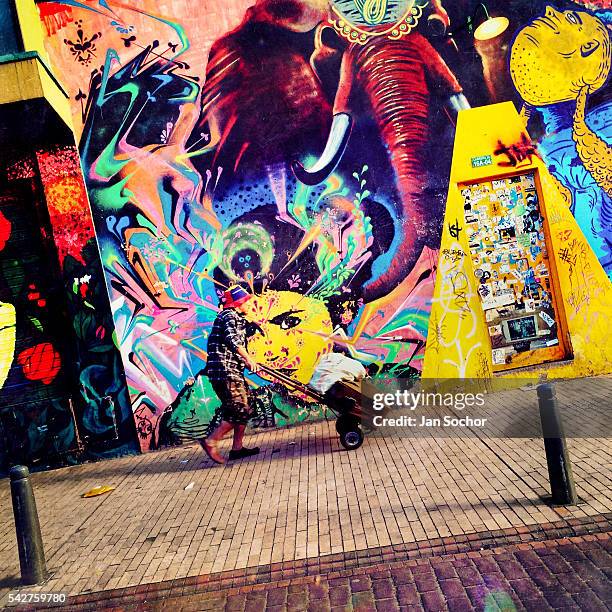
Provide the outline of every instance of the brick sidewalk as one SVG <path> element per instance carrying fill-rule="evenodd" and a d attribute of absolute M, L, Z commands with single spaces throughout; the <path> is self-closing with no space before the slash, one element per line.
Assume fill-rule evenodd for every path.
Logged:
<path fill-rule="evenodd" d="M 583 536 L 553 539 L 486 549 L 480 548 L 478 540 L 458 545 L 470 551 L 444 555 L 432 555 L 432 547 L 400 552 L 396 562 L 375 563 L 369 558 L 362 558 L 361 567 L 337 571 L 332 562 L 323 575 L 296 567 L 302 564 L 284 564 L 292 568 L 272 571 L 284 577 L 275 581 L 259 581 L 260 575 L 249 574 L 242 580 L 226 576 L 210 582 L 207 576 L 75 597 L 60 610 L 167 611 L 286 612 L 325 612 L 330 611 L 381 612 L 402 610 L 449 611 L 485 610 L 489 612 L 522 610 L 543 612 L 548 610 L 591 611 L 608 610 L 612 602 L 612 540 L 610 532 Z M 37 609 L 23 606 L 22 612 Z M 556 531 L 548 528 L 543 535 Z M 245 582 L 240 586 L 230 586 L 238 582 Z"/>
<path fill-rule="evenodd" d="M 429 438 L 368 438 L 360 450 L 350 453 L 340 449 L 333 423 L 323 423 L 259 433 L 249 439 L 248 445 L 260 444 L 263 452 L 257 458 L 213 468 L 195 445 L 37 474 L 33 477 L 51 580 L 40 589 L 75 594 L 149 584 L 322 557 L 473 535 L 571 520 L 583 521 L 612 511 L 611 439 L 576 439 L 569 442 L 580 503 L 577 507 L 550 508 L 542 499 L 549 489 L 542 441 L 533 439 Z M 0 605 L 6 601 L 10 582 L 19 574 L 8 482 L 0 483 L 0 559 L 5 560 Z M 557 394 L 562 402 L 609 402 L 612 385 L 611 378 L 557 383 Z M 519 401 L 535 402 L 535 391 L 517 391 L 499 399 L 501 411 Z M 100 498 L 82 499 L 80 494 L 99 484 L 113 484 L 117 490 Z"/>

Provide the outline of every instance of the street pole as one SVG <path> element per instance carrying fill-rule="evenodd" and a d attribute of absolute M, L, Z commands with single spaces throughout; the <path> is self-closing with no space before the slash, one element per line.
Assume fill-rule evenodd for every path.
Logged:
<path fill-rule="evenodd" d="M 540 384 L 537 389 L 538 395 L 540 416 L 552 495 L 552 503 L 558 505 L 576 505 L 577 499 L 570 459 L 561 419 L 557 404 L 554 387 L 550 384 Z"/>
<path fill-rule="evenodd" d="M 28 467 L 19 465 L 11 468 L 9 474 L 17 540 L 21 571 L 22 583 L 26 585 L 38 584 L 42 582 L 48 577 L 38 516 L 32 487 L 29 476 Z"/>

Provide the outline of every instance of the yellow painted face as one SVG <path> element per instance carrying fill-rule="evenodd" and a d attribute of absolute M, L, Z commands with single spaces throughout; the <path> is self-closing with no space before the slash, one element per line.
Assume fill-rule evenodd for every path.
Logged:
<path fill-rule="evenodd" d="M 9 372 L 14 356 L 16 337 L 16 315 L 15 308 L 10 304 L 0 302 L 0 389 L 3 387 Z"/>
<path fill-rule="evenodd" d="M 516 88 L 527 103 L 534 106 L 542 106 L 575 99 L 582 88 L 588 86 L 591 93 L 605 85 L 611 66 L 611 39 L 606 27 L 600 20 L 587 12 L 579 11 L 560 12 L 549 6 L 542 17 L 537 18 L 519 32 L 513 44 L 510 59 L 510 71 Z"/>
<path fill-rule="evenodd" d="M 333 343 L 330 339 L 333 330 L 329 312 L 324 302 L 315 298 L 307 297 L 291 291 L 267 291 L 259 296 L 255 296 L 245 304 L 247 318 L 259 325 L 261 331 L 249 338 L 248 351 L 261 364 L 290 376 L 302 383 L 309 382 L 314 368 L 320 357 L 332 351 Z"/>

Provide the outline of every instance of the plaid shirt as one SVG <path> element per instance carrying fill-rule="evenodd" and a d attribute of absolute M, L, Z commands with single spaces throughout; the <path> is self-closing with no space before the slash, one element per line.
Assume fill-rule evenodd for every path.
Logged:
<path fill-rule="evenodd" d="M 236 353 L 239 347 L 245 348 L 247 320 L 232 308 L 222 310 L 214 321 L 211 333 L 208 339 L 208 356 L 205 374 L 212 380 L 244 380 L 244 371 L 245 365 L 244 360 Z"/>

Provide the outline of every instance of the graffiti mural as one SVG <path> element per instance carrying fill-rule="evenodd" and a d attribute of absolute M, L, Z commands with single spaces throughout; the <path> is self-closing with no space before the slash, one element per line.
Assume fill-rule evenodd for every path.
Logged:
<path fill-rule="evenodd" d="M 320 357 L 339 350 L 361 360 L 371 371 L 417 377 L 422 370 L 436 275 L 441 266 L 450 279 L 442 294 L 450 317 L 460 317 L 469 334 L 470 321 L 461 311 L 478 303 L 468 283 L 463 287 L 452 281 L 453 258 L 468 247 L 455 236 L 442 261 L 439 256 L 456 114 L 470 105 L 464 90 L 466 80 L 478 101 L 488 100 L 481 64 L 448 42 L 451 23 L 458 42 L 472 35 L 476 8 L 468 2 L 328 2 L 324 0 L 238 0 L 227 4 L 189 1 L 174 4 L 171 18 L 155 0 L 136 2 L 64 0 L 38 3 L 50 59 L 70 95 L 84 174 L 91 206 L 138 439 L 143 450 L 204 435 L 217 421 L 218 401 L 205 374 L 208 335 L 220 307 L 220 296 L 230 285 L 241 284 L 256 295 L 250 308 L 249 350 L 263 363 L 306 384 Z M 603 22 L 580 8 L 595 38 L 584 41 L 584 64 L 596 71 L 592 89 L 572 98 L 580 103 L 565 132 L 546 128 L 544 139 L 519 151 L 526 161 L 540 154 L 550 159 L 571 142 L 573 158 L 558 161 L 556 177 L 572 191 L 574 213 L 605 266 L 610 213 L 606 179 L 597 173 L 606 126 L 592 123 L 585 101 L 604 85 L 609 38 Z M 249 376 L 257 408 L 253 425 L 283 425 L 322 415 L 322 407 L 285 392 L 265 377 Z M 566 100 L 563 78 L 540 80 L 530 66 L 514 81 L 522 97 L 545 116 Z M 517 1 L 490 6 L 507 12 L 515 33 L 545 8 L 545 4 Z M 479 360 L 483 374 L 490 371 L 479 344 L 450 359 L 459 371 L 472 371 L 471 361 Z M 545 101 L 529 97 L 532 80 L 552 87 Z M 500 159 L 511 163 L 516 151 L 499 149 Z M 580 168 L 592 189 L 574 184 Z M 538 39 L 526 36 L 525 51 Z M 464 348 L 456 337 L 449 346 Z"/>
<path fill-rule="evenodd" d="M 140 443 L 146 449 L 200 434 L 213 424 L 217 401 L 205 374 L 207 338 L 219 307 L 219 295 L 231 284 L 242 283 L 256 294 L 250 315 L 253 327 L 248 346 L 260 362 L 280 369 L 301 382 L 307 383 L 319 358 L 334 349 L 348 352 L 379 370 L 417 376 L 422 364 L 431 298 L 453 128 L 443 108 L 463 90 L 454 74 L 420 31 L 408 32 L 401 45 L 387 36 L 375 36 L 354 44 L 335 28 L 326 2 L 279 2 L 268 0 L 207 9 L 223 14 L 224 27 L 215 25 L 205 9 L 199 21 L 183 6 L 171 21 L 159 15 L 154 1 L 137 4 L 60 2 L 40 4 L 41 15 L 48 27 L 48 50 L 63 74 L 73 99 L 82 159 Z M 257 411 L 255 424 L 278 425 L 321 415 L 321 407 L 284 393 L 271 381 L 252 376 Z M 390 3 L 391 14 L 413 19 L 412 3 Z M 395 104 L 384 92 L 397 88 L 403 104 Z M 431 135 L 436 128 L 441 140 L 434 147 Z M 389 68 L 381 74 L 375 67 L 381 60 Z"/>
<path fill-rule="evenodd" d="M 32 180 L 35 175 L 35 163 L 33 159 L 26 159 L 15 165 L 3 165 L 0 199 L 0 217 L 2 225 L 2 250 L 0 254 L 0 293 L 2 324 L 2 405 L 0 409 L 0 467 L 4 468 L 9 461 L 32 465 L 43 458 L 51 462 L 76 449 L 75 430 L 67 392 L 70 376 L 69 351 L 58 322 L 65 320 L 56 293 L 53 270 L 48 264 L 49 254 L 38 227 L 32 220 L 37 219 L 36 192 Z"/>
<path fill-rule="evenodd" d="M 2 167 L 3 190 L 1 203 L 2 251 L 0 255 L 2 282 L 2 410 L 0 414 L 2 456 L 0 465 L 19 462 L 31 465 L 41 462 L 53 465 L 74 461 L 82 456 L 97 457 L 135 450 L 133 420 L 119 353 L 114 343 L 114 334 L 106 290 L 77 152 L 74 147 L 56 146 L 28 153 L 5 154 Z"/>
<path fill-rule="evenodd" d="M 571 193 L 571 210 L 606 272 L 612 277 L 612 102 L 604 100 L 597 104 L 589 104 L 591 98 L 606 85 L 612 64 L 612 44 L 610 32 L 606 25 L 612 23 L 612 11 L 602 11 L 596 14 L 573 10 L 562 12 L 548 5 L 543 14 L 521 29 L 514 40 L 510 61 L 510 70 L 516 87 L 525 102 L 538 110 L 543 119 L 545 134 L 539 147 L 551 172 Z"/>
<path fill-rule="evenodd" d="M 95 238 L 91 214 L 81 171 L 78 151 L 73 147 L 54 147 L 38 151 L 36 156 L 64 285 L 64 294 L 67 298 L 67 310 L 71 317 L 75 346 L 75 373 L 78 378 L 78 392 L 74 398 L 77 426 L 89 457 L 114 455 L 135 450 L 133 421 L 128 391 L 114 330 L 102 268 Z"/>
<path fill-rule="evenodd" d="M 8 376 L 10 367 L 15 353 L 16 331 L 16 313 L 14 305 L 11 303 L 0 302 L 0 390 L 3 386 Z M 0 211 L 0 252 L 4 249 L 11 236 L 12 228 L 12 224 Z"/>

